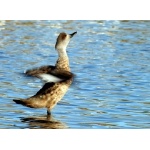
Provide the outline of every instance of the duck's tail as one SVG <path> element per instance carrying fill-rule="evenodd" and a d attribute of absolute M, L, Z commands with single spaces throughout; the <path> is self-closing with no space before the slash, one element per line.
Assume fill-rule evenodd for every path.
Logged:
<path fill-rule="evenodd" d="M 45 107 L 45 103 L 41 103 L 41 99 L 35 98 L 29 98 L 27 99 L 13 99 L 13 100 L 16 104 L 20 104 L 27 107 L 34 108 L 41 108 Z"/>
<path fill-rule="evenodd" d="M 26 106 L 26 104 L 24 100 L 19 99 L 17 100 L 18 99 L 13 99 L 13 100 L 16 104 L 20 104 Z"/>

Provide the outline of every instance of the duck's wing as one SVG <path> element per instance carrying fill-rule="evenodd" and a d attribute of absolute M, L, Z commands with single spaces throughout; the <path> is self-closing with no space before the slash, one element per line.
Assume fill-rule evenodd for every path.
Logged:
<path fill-rule="evenodd" d="M 74 77 L 74 74 L 68 71 L 61 69 L 54 69 L 49 72 L 47 73 L 42 73 L 37 75 L 37 77 L 47 82 L 53 82 L 54 83 L 64 81 L 69 80 Z"/>
<path fill-rule="evenodd" d="M 47 93 L 49 91 L 47 90 L 53 87 L 55 83 L 45 83 L 43 87 L 32 97 L 34 97 L 38 95 L 41 95 L 42 93 L 42 95 Z"/>
<path fill-rule="evenodd" d="M 29 76 L 38 77 L 39 74 L 45 74 L 49 73 L 56 68 L 54 67 L 56 66 L 42 66 L 42 67 L 31 69 L 26 71 L 25 74 Z"/>
<path fill-rule="evenodd" d="M 59 84 L 64 83 L 68 84 L 67 83 L 72 81 L 74 76 L 73 73 L 72 73 L 68 71 L 60 70 L 62 71 L 58 70 L 60 71 L 56 70 L 55 70 L 50 73 L 52 74 L 48 73 L 50 74 L 39 74 L 38 77 L 47 82 L 45 84 L 34 96 L 36 96 L 40 94 L 45 94 L 51 90 L 53 89 L 53 90 L 58 86 L 54 87 L 56 83 L 61 83 Z"/>
<path fill-rule="evenodd" d="M 47 82 L 59 82 L 63 80 L 67 80 L 73 77 L 74 76 L 73 73 L 70 72 L 63 69 L 56 69 L 56 67 L 54 66 L 41 66 L 43 67 L 36 68 L 29 70 L 28 69 L 25 73 L 26 75 L 36 77 L 41 79 Z"/>

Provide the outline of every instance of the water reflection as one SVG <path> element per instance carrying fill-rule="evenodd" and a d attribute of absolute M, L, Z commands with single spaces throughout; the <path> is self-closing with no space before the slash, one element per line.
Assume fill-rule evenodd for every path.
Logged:
<path fill-rule="evenodd" d="M 21 122 L 26 123 L 28 123 L 28 127 L 26 128 L 34 129 L 38 129 L 36 128 L 41 129 L 63 129 L 67 128 L 66 124 L 63 123 L 59 121 L 54 119 L 52 116 L 53 115 L 49 115 L 47 116 L 39 116 L 27 117 L 21 118 Z"/>

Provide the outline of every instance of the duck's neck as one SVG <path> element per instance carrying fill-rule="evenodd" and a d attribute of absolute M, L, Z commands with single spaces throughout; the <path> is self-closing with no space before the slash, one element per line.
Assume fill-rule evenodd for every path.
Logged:
<path fill-rule="evenodd" d="M 69 59 L 67 54 L 66 49 L 60 49 L 62 50 L 58 50 L 58 55 L 59 57 L 56 64 L 56 68 L 59 69 L 63 69 L 67 71 L 70 71 L 69 63 Z"/>

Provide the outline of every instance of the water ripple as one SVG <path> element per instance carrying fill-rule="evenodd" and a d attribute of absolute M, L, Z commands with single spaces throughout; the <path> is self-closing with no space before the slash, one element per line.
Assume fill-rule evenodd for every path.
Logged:
<path fill-rule="evenodd" d="M 149 128 L 150 124 L 149 120 L 150 114 L 149 108 L 150 104 L 149 100 L 150 94 L 150 84 L 149 80 L 150 64 L 149 62 L 150 58 L 150 21 L 96 21 L 92 20 L 88 21 L 53 21 L 47 20 L 49 21 L 0 21 L 0 54 L 1 58 L 0 73 L 0 97 L 1 95 L 0 104 L 0 117 L 1 119 L 0 128 L 86 128 L 102 128 L 106 129 L 111 128 Z M 57 55 L 54 47 L 57 35 L 63 31 L 70 33 L 74 31 L 78 31 L 77 35 L 69 44 L 68 51 L 71 69 L 76 75 L 74 83 L 70 88 L 68 92 L 60 103 L 53 109 L 53 118 L 48 118 L 42 115 L 46 113 L 46 109 L 33 109 L 14 104 L 12 99 L 17 98 L 25 98 L 34 94 L 41 88 L 42 84 L 40 80 L 24 77 L 23 72 L 27 69 L 49 64 L 54 65 L 57 58 Z"/>

